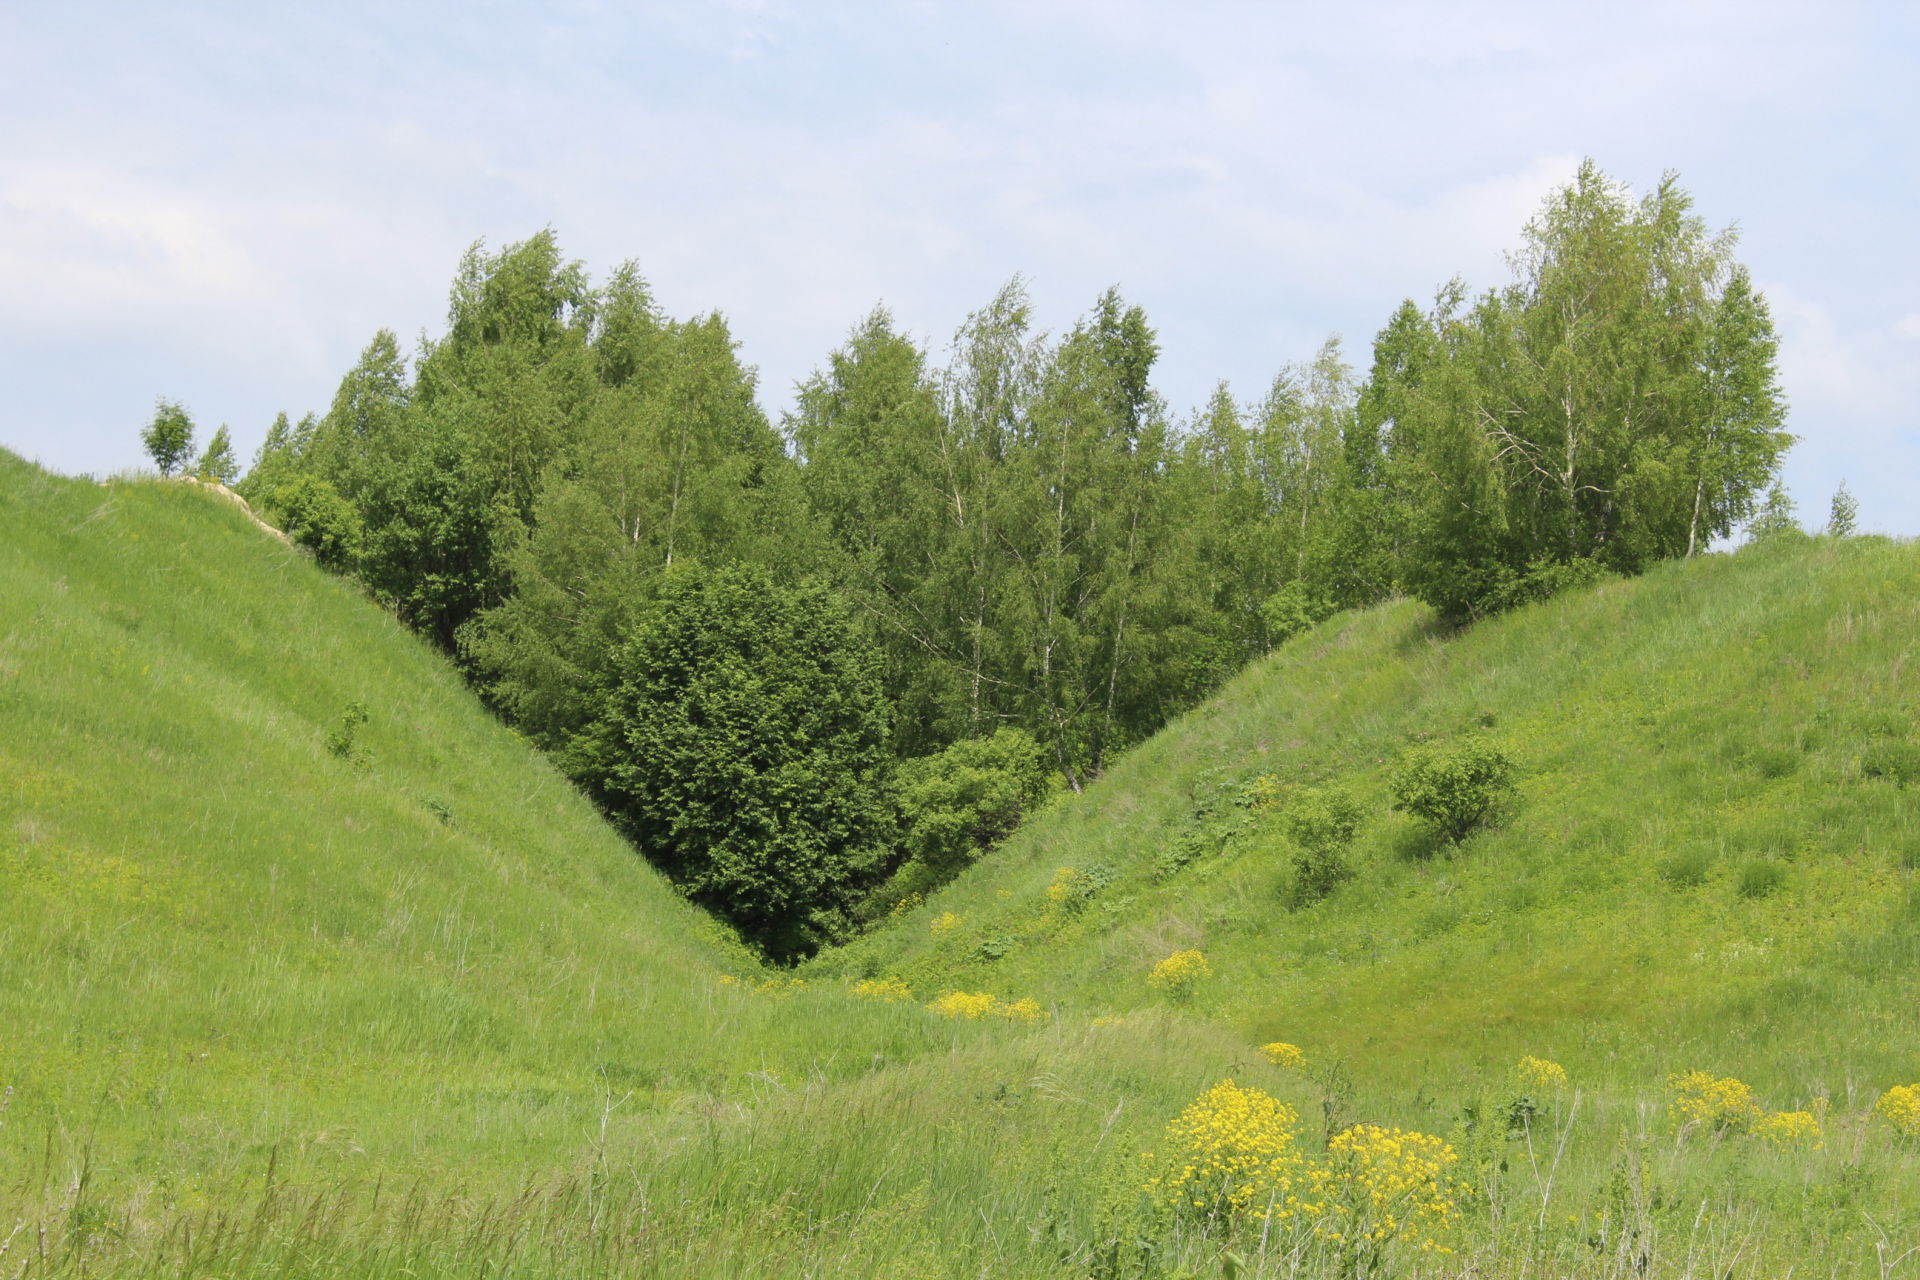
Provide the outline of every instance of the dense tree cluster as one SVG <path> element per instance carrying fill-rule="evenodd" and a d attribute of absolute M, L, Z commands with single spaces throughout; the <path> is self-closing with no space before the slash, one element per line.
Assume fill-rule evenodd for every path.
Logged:
<path fill-rule="evenodd" d="M 689 891 L 784 947 L 912 858 L 918 879 L 953 873 L 1036 801 L 1035 762 L 1074 788 L 1248 660 L 1335 610 L 1410 591 L 1460 623 L 1582 580 L 1698 551 L 1751 516 L 1786 444 L 1769 313 L 1723 235 L 1709 233 L 1671 178 L 1638 202 L 1589 164 L 1528 226 L 1512 283 L 1473 299 L 1455 282 L 1427 310 L 1406 302 L 1376 337 L 1368 375 L 1357 379 L 1336 340 L 1246 403 L 1222 387 L 1190 418 L 1177 418 L 1151 385 L 1159 342 L 1143 311 L 1110 290 L 1064 335 L 1039 332 L 1018 278 L 961 325 L 941 363 L 876 309 L 799 389 L 795 411 L 778 427 L 768 421 L 721 317 L 668 318 L 631 265 L 596 287 L 547 232 L 497 252 L 469 251 L 454 283 L 447 331 L 408 360 L 390 332 L 376 335 L 322 417 L 276 422 L 241 490 L 459 660 L 494 704 L 587 785 Z M 845 792 L 846 812 L 811 811 L 788 784 L 797 759 Z M 964 760 L 950 748 L 1014 732 Z M 742 850 L 758 838 L 784 872 Z M 888 784 L 888 757 L 917 763 Z"/>

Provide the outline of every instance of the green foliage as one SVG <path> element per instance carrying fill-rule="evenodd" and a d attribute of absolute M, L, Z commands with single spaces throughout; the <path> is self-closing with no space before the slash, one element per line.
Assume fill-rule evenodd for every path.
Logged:
<path fill-rule="evenodd" d="M 1023 730 L 1003 728 L 984 738 L 963 740 L 932 756 L 903 762 L 896 771 L 901 845 L 907 857 L 927 870 L 926 888 L 950 880 L 983 852 L 1006 837 L 1048 794 L 1052 778 L 1038 744 Z"/>
<path fill-rule="evenodd" d="M 1292 898 L 1296 907 L 1323 899 L 1354 875 L 1346 853 L 1365 814 L 1352 795 L 1335 786 L 1297 790 L 1286 799 L 1281 822 L 1294 846 Z"/>
<path fill-rule="evenodd" d="M 641 848 L 692 900 L 741 927 L 773 955 L 788 957 L 811 950 L 834 932 L 854 893 L 875 874 L 893 838 L 886 711 L 869 650 L 859 642 L 840 604 L 819 584 L 780 587 L 764 569 L 741 566 L 713 571 L 685 570 L 668 577 L 657 602 L 615 654 L 599 716 L 577 749 L 576 764 Z"/>
<path fill-rule="evenodd" d="M 1007 836 L 1047 798 L 1058 778 L 1047 766 L 1042 750 L 1025 731 L 1005 727 L 984 738 L 963 740 L 934 755 L 901 762 L 894 777 L 900 863 L 885 881 L 875 886 L 853 912 L 857 919 L 866 924 L 892 910 L 898 903 L 925 895 L 951 880 L 987 850 Z"/>
<path fill-rule="evenodd" d="M 363 542 L 363 531 L 359 511 L 326 481 L 303 473 L 273 492 L 266 501 L 270 513 L 276 516 L 291 541 L 310 550 L 320 565 L 338 572 L 354 568 Z"/>
<path fill-rule="evenodd" d="M 1316 596 L 1312 587 L 1305 581 L 1295 579 L 1269 597 L 1262 606 L 1261 613 L 1271 644 L 1279 644 L 1311 628 L 1334 611 L 1324 600 Z"/>
<path fill-rule="evenodd" d="M 1513 793 L 1513 764 L 1501 750 L 1481 737 L 1470 737 L 1446 746 L 1421 746 L 1406 752 L 1391 779 L 1395 807 L 1427 822 L 1443 840 L 1454 845 L 1491 820 L 1500 805 Z"/>
<path fill-rule="evenodd" d="M 1375 384 L 1362 394 L 1367 422 L 1379 421 L 1387 458 L 1381 485 L 1405 511 L 1404 581 L 1417 595 L 1457 622 L 1509 607 L 1569 583 L 1553 566 L 1588 563 L 1613 573 L 1637 573 L 1659 559 L 1695 554 L 1748 517 L 1788 443 L 1776 370 L 1777 342 L 1765 302 L 1732 256 L 1732 235 L 1709 233 L 1671 174 L 1639 202 L 1588 161 L 1571 184 L 1552 194 L 1526 230 L 1513 284 L 1468 303 L 1463 287 L 1448 286 L 1424 321 L 1404 306 L 1377 343 Z"/>
<path fill-rule="evenodd" d="M 364 762 L 364 752 L 357 741 L 358 730 L 368 722 L 369 714 L 363 702 L 354 701 L 349 703 L 326 735 L 325 746 L 328 753 L 336 758 L 356 763 Z"/>
<path fill-rule="evenodd" d="M 238 462 L 233 452 L 228 427 L 223 423 L 216 431 L 194 467 L 194 473 L 198 478 L 225 485 L 231 484 L 238 474 Z"/>
<path fill-rule="evenodd" d="M 142 434 L 142 443 L 162 476 L 170 476 L 185 465 L 192 453 L 194 428 L 190 416 L 181 404 L 163 398 L 157 401 L 153 418 Z"/>
<path fill-rule="evenodd" d="M 1770 486 L 1746 528 L 1748 539 L 1753 542 L 1763 542 L 1794 535 L 1805 536 L 1795 514 L 1795 504 L 1782 485 L 1776 481 Z"/>

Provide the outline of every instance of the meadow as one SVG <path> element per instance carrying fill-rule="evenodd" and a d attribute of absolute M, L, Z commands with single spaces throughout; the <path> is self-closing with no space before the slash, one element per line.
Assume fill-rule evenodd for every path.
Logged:
<path fill-rule="evenodd" d="M 0 454 L 0 1276 L 604 1276 L 1907 1275 L 1920 1272 L 1920 1128 L 1890 1091 L 1920 1081 L 1914 974 L 1920 954 L 1919 550 L 1887 540 L 1785 538 L 1604 583 L 1454 633 L 1410 601 L 1338 616 L 1281 647 L 1075 795 L 1067 792 L 954 884 L 796 970 L 768 970 L 647 867 L 532 747 L 482 709 L 442 656 L 204 487 L 62 479 Z M 1393 763 L 1413 743 L 1492 740 L 1516 763 L 1517 791 L 1489 828 L 1450 848 L 1389 803 Z M 1298 789 L 1333 785 L 1360 802 L 1350 880 L 1301 906 L 1282 814 Z"/>

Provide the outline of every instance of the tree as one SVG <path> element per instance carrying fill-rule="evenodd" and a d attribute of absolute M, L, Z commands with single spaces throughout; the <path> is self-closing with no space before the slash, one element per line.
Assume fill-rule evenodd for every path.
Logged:
<path fill-rule="evenodd" d="M 835 933 L 856 890 L 877 876 L 893 838 L 887 712 L 871 649 L 860 642 L 841 603 L 817 581 L 783 588 L 764 567 L 738 566 L 710 571 L 684 565 L 665 582 L 656 603 L 615 653 L 596 725 L 578 760 L 582 771 L 644 853 L 694 901 L 732 921 L 775 958 L 804 954 Z"/>
<path fill-rule="evenodd" d="M 1796 517 L 1796 505 L 1783 486 L 1776 480 L 1768 489 L 1764 499 L 1758 506 L 1746 527 L 1748 540 L 1756 543 L 1791 534 L 1805 534 Z"/>
<path fill-rule="evenodd" d="M 710 316 L 623 335 L 617 355 L 622 381 L 600 395 L 548 472 L 528 523 L 499 553 L 508 593 L 460 632 L 462 651 L 474 665 L 488 697 L 543 747 L 564 751 L 593 717 L 593 689 L 608 673 L 611 654 L 650 604 L 665 573 L 675 565 L 763 564 L 789 582 L 817 566 L 821 549 L 798 494 L 794 464 L 754 402 L 751 372 L 740 365 L 723 320 Z"/>
<path fill-rule="evenodd" d="M 192 453 L 194 427 L 187 412 L 180 403 L 162 398 L 157 401 L 153 419 L 142 435 L 143 445 L 163 476 L 170 476 L 184 465 Z"/>
<path fill-rule="evenodd" d="M 217 430 L 193 469 L 199 478 L 223 485 L 231 484 L 238 473 L 238 462 L 233 452 L 228 427 L 223 423 Z"/>
<path fill-rule="evenodd" d="M 1777 345 L 1765 303 L 1732 257 L 1733 235 L 1709 233 L 1671 173 L 1640 201 L 1587 161 L 1572 182 L 1552 194 L 1526 229 L 1512 284 L 1463 309 L 1463 290 L 1450 286 L 1428 320 L 1438 346 L 1433 358 L 1405 358 L 1421 349 L 1403 315 L 1381 335 L 1402 350 L 1375 350 L 1383 383 L 1362 393 L 1363 423 L 1392 416 L 1387 472 L 1409 510 L 1402 570 L 1406 585 L 1452 620 L 1463 621 L 1605 571 L 1634 574 L 1659 559 L 1690 554 L 1749 515 L 1789 441 L 1775 369 Z"/>
<path fill-rule="evenodd" d="M 1851 536 L 1855 530 L 1858 506 L 1857 501 L 1848 489 L 1843 479 L 1832 497 L 1830 508 L 1830 516 L 1826 531 L 1829 536 L 1843 538 Z"/>

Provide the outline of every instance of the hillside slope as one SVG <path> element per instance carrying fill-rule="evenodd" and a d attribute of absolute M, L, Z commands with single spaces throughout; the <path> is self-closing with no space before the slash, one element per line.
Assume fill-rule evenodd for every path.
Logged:
<path fill-rule="evenodd" d="M 0 453 L 0 1276 L 1123 1276 L 1355 1274 L 1351 1255 L 1320 1237 L 1302 1252 L 1169 1213 L 1144 1178 L 1181 1108 L 1228 1076 L 1292 1107 L 1304 1151 L 1356 1119 L 1419 1128 L 1457 1142 L 1464 1180 L 1446 1254 L 1384 1254 L 1397 1273 L 1660 1275 L 1880 1274 L 1876 1242 L 1920 1243 L 1920 1152 L 1869 1114 L 1880 1088 L 1920 1077 L 1914 1046 L 1920 840 L 1913 653 L 1920 631 L 1920 551 L 1876 540 L 1790 542 L 1665 568 L 1445 636 L 1409 603 L 1335 619 L 1270 656 L 1076 797 L 1065 798 L 940 894 L 796 974 L 766 972 L 668 889 L 531 748 L 484 711 L 448 664 L 357 593 L 192 485 L 63 481 Z M 1386 776 L 1410 739 L 1493 738 L 1520 764 L 1520 793 L 1498 826 L 1447 852 L 1387 807 Z M 1245 799 L 1323 781 L 1349 786 L 1366 806 L 1352 881 L 1312 907 L 1287 906 L 1289 850 L 1277 814 Z M 1742 1076 L 1774 1110 L 1805 1106 L 1825 1117 L 1827 1142 L 1783 1144 L 1673 1124 L 1665 1078 L 1695 1068 Z M 1522 1052 L 1559 1058 L 1572 1092 L 1537 1100 L 1558 1152 L 1484 1117 L 1517 1114 L 1511 1065 Z M 1183 948 L 1204 950 L 1213 971 L 1183 1000 L 1148 985 L 1151 965 Z M 1301 1046 L 1304 1071 L 1261 1055 L 1274 1038 Z"/>
<path fill-rule="evenodd" d="M 678 897 L 538 754 L 480 707 L 449 665 L 342 581 L 252 527 L 241 511 L 190 485 L 59 480 L 0 453 L 0 973 L 0 1085 L 13 1088 L 0 1143 L 91 1138 L 131 1175 L 188 1165 L 199 1179 L 246 1167 L 267 1148 L 377 1166 L 501 1167 L 549 1161 L 599 1121 L 609 1090 L 638 1112 L 690 1089 L 728 1089 L 765 1064 L 814 1061 L 835 1033 L 727 989 L 722 976 L 754 966 L 729 935 Z M 874 1051 L 906 1051 L 882 1033 Z M 735 1036 L 758 1046 L 744 1062 Z"/>
<path fill-rule="evenodd" d="M 1788 539 L 1603 585 L 1446 636 L 1411 602 L 1335 618 L 1244 672 L 1215 699 L 1144 744 L 1085 794 L 1062 802 L 897 926 L 822 960 L 826 967 L 1019 992 L 1102 1013 L 1156 1002 L 1146 974 L 1174 949 L 1201 949 L 1214 973 L 1193 992 L 1191 1011 L 1239 1028 L 1249 1043 L 1285 1038 L 1349 1058 L 1412 1087 L 1542 1051 L 1587 1074 L 1655 1079 L 1681 1062 L 1709 1060 L 1795 1094 L 1915 1073 L 1912 1025 L 1920 931 L 1920 763 L 1920 549 L 1908 543 Z M 1453 851 L 1438 847 L 1409 816 L 1392 812 L 1388 777 L 1410 743 L 1475 735 L 1497 743 L 1519 766 L 1519 794 L 1498 823 Z M 1357 876 L 1321 903 L 1290 908 L 1291 854 L 1278 814 L 1245 805 L 1260 778 L 1267 788 L 1336 783 L 1358 795 L 1368 815 L 1352 850 Z M 1062 867 L 1096 875 L 1072 913 L 1047 895 Z"/>

